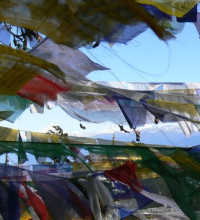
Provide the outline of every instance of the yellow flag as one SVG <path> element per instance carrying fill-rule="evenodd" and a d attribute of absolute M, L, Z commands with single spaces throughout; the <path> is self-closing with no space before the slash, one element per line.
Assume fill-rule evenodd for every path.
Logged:
<path fill-rule="evenodd" d="M 190 11 L 199 1 L 200 0 L 158 0 L 136 0 L 138 3 L 151 5 L 154 6 L 165 13 L 171 15 L 178 17 L 181 17 Z"/>
<path fill-rule="evenodd" d="M 6 94 L 13 95 L 17 93 L 24 85 L 24 84 L 37 75 L 38 75 L 46 71 L 60 78 L 64 78 L 64 75 L 62 71 L 60 71 L 58 67 L 51 63 L 49 63 L 39 58 L 33 56 L 22 51 L 13 49 L 9 47 L 1 45 L 0 46 L 0 94 Z"/>

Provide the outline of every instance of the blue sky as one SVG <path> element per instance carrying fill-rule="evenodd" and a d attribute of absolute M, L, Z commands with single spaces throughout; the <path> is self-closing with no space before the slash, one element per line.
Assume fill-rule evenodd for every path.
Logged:
<path fill-rule="evenodd" d="M 176 35 L 175 39 L 165 42 L 158 39 L 150 29 L 143 33 L 126 45 L 117 44 L 112 47 L 103 44 L 92 50 L 83 49 L 83 51 L 92 59 L 97 62 L 100 60 L 102 64 L 110 68 L 121 81 L 140 82 L 195 82 L 200 81 L 199 70 L 199 61 L 200 41 L 198 33 L 195 27 L 192 23 L 187 23 L 181 33 Z M 116 80 L 109 71 L 94 72 L 89 75 L 90 80 L 105 80 L 114 81 Z M 147 73 L 145 74 L 136 70 L 137 68 Z M 124 59 L 129 65 L 125 64 Z"/>
<path fill-rule="evenodd" d="M 99 71 L 93 72 L 88 75 L 88 78 L 92 80 L 109 81 L 115 81 L 117 80 L 131 82 L 200 82 L 200 73 L 199 63 L 200 41 L 198 33 L 193 24 L 187 23 L 180 34 L 176 35 L 176 39 L 165 42 L 159 40 L 151 30 L 148 30 L 137 37 L 126 45 L 118 44 L 114 45 L 111 47 L 107 44 L 100 44 L 100 46 L 94 49 L 88 49 L 82 48 L 82 51 L 88 55 L 92 60 L 101 64 L 111 69 L 110 71 Z M 64 130 L 70 134 L 91 132 L 96 131 L 97 133 L 102 131 L 105 127 L 111 130 L 119 130 L 118 126 L 107 123 L 102 125 L 83 123 L 87 129 L 86 131 L 80 129 L 80 122 L 69 117 L 63 110 L 58 107 L 54 107 L 51 111 L 46 109 L 44 114 L 33 114 L 29 113 L 29 110 L 25 111 L 14 124 L 7 122 L 0 122 L 0 126 L 5 126 L 15 128 L 22 130 L 40 131 L 44 131 L 49 125 L 56 124 L 60 125 Z M 137 70 L 139 69 L 143 71 L 143 72 Z"/>

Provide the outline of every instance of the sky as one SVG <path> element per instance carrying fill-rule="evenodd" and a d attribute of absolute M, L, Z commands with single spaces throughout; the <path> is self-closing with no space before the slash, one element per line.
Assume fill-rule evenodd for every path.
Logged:
<path fill-rule="evenodd" d="M 117 44 L 112 47 L 103 44 L 93 50 L 91 55 L 91 50 L 82 50 L 92 59 L 97 62 L 100 60 L 102 64 L 109 68 L 111 67 L 112 72 L 117 76 L 120 81 L 141 82 L 195 82 L 200 81 L 199 69 L 198 66 L 199 61 L 200 41 L 198 33 L 195 27 L 192 23 L 186 23 L 184 28 L 180 34 L 175 35 L 176 38 L 165 42 L 158 39 L 153 32 L 149 29 L 134 39 L 128 45 Z M 109 71 L 98 72 L 90 73 L 89 78 L 92 80 L 103 80 L 114 81 L 116 80 Z M 137 69 L 144 71 L 145 73 L 140 72 Z"/>
<path fill-rule="evenodd" d="M 94 61 L 111 69 L 107 71 L 96 71 L 89 74 L 88 79 L 95 81 L 115 81 L 138 82 L 200 82 L 199 65 L 200 38 L 194 25 L 190 23 L 186 23 L 184 28 L 181 33 L 177 34 L 175 39 L 165 42 L 158 39 L 150 29 L 141 34 L 126 45 L 120 44 L 116 44 L 111 46 L 106 43 L 103 43 L 95 49 L 81 48 L 82 52 L 89 56 Z M 44 114 L 31 114 L 28 108 L 14 123 L 4 122 L 6 121 L 0 122 L 0 126 L 4 126 L 14 128 L 21 130 L 27 130 L 32 131 L 45 132 L 53 125 L 59 125 L 66 132 L 70 135 L 90 136 L 107 131 L 114 132 L 119 130 L 118 126 L 110 123 L 98 124 L 81 122 L 86 127 L 86 131 L 80 128 L 80 122 L 71 118 L 63 110 L 58 107 L 54 107 L 53 109 L 49 110 L 45 108 Z"/>

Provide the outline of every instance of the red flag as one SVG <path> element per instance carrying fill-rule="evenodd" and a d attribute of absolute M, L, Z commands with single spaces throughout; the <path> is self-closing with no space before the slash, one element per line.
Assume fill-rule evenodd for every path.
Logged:
<path fill-rule="evenodd" d="M 112 180 L 116 180 L 126 184 L 126 185 L 130 186 L 133 190 L 137 191 L 141 191 L 142 190 L 142 186 L 137 177 L 136 170 L 136 166 L 133 162 L 129 161 L 127 161 L 127 162 L 120 166 L 111 170 L 108 170 L 104 172 L 106 177 L 112 179 Z"/>
<path fill-rule="evenodd" d="M 24 185 L 25 189 L 31 203 L 31 204 L 33 207 L 35 211 L 41 220 L 50 220 L 50 218 L 46 207 L 44 203 L 40 197 L 35 193 L 25 184 Z"/>
<path fill-rule="evenodd" d="M 48 75 L 42 74 L 44 75 L 39 75 L 35 77 L 26 83 L 23 88 L 20 89 L 17 94 L 22 97 L 31 100 L 36 103 L 43 106 L 44 104 L 45 103 L 50 100 L 55 100 L 58 93 L 63 92 L 69 91 L 71 89 L 71 85 L 68 85 L 61 80 L 60 79 L 56 79 L 56 77 Z"/>

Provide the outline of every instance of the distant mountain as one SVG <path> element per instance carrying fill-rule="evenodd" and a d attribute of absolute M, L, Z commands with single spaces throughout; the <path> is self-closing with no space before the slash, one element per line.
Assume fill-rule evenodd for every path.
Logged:
<path fill-rule="evenodd" d="M 141 143 L 154 144 L 168 145 L 175 146 L 189 147 L 190 146 L 200 145 L 200 132 L 197 131 L 193 133 L 190 137 L 186 137 L 178 125 L 172 125 L 168 124 L 170 125 L 164 125 L 158 126 L 160 125 L 154 126 L 147 126 L 149 127 L 139 129 L 141 133 L 140 138 L 141 136 Z M 131 133 L 115 132 L 115 140 L 120 141 L 125 141 L 127 142 L 136 141 L 135 133 L 132 130 Z M 105 133 L 101 134 L 98 134 L 92 137 L 105 139 L 112 140 L 113 134 L 114 133 Z"/>

